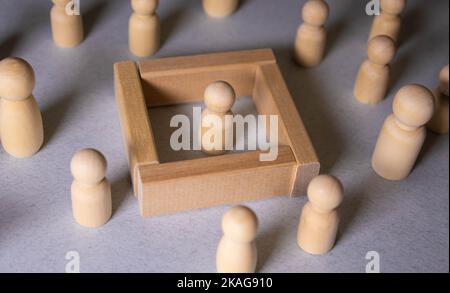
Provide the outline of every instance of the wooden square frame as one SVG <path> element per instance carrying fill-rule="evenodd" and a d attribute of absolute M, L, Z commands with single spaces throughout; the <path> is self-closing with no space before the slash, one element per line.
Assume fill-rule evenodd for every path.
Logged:
<path fill-rule="evenodd" d="M 133 190 L 139 201 L 141 215 L 145 217 L 219 205 L 286 195 L 296 196 L 305 194 L 308 183 L 319 173 L 320 165 L 315 151 L 283 78 L 271 49 L 253 50 L 221 53 L 141 61 L 138 68 L 134 61 L 117 62 L 114 67 L 116 97 L 133 185 Z M 279 157 L 273 162 L 263 162 L 259 160 L 260 151 L 256 151 L 161 164 L 159 161 L 147 107 L 154 107 L 201 101 L 205 88 L 217 79 L 229 82 L 235 89 L 238 96 L 252 96 L 259 114 L 279 116 Z"/>

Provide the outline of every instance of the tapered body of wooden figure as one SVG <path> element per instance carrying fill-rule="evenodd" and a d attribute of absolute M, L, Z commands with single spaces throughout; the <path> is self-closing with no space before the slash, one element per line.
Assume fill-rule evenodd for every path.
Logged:
<path fill-rule="evenodd" d="M 138 57 L 146 57 L 154 54 L 160 49 L 161 28 L 160 19 L 156 12 L 159 2 L 158 0 L 131 0 L 132 8 L 134 12 L 131 16 L 129 22 L 129 47 L 131 52 Z"/>
<path fill-rule="evenodd" d="M 51 25 L 53 37 L 54 41 L 56 45 L 62 48 L 72 48 L 77 46 L 83 41 L 84 37 L 84 33 L 82 17 L 75 9 L 72 10 L 68 9 L 68 5 L 72 3 L 70 0 L 52 0 L 54 4 L 51 10 Z"/>
<path fill-rule="evenodd" d="M 372 166 L 376 173 L 386 179 L 395 181 L 405 179 L 409 175 L 413 168 L 426 137 L 426 129 L 424 125 L 431 119 L 434 111 L 434 102 L 433 94 L 425 87 L 418 85 L 407 85 L 400 90 L 395 96 L 393 104 L 393 113 L 385 121 L 377 141 L 372 159 Z"/>
<path fill-rule="evenodd" d="M 429 130 L 435 133 L 440 134 L 447 134 L 449 131 L 449 64 L 441 70 L 439 77 L 440 84 L 439 88 L 435 91 L 434 95 L 435 101 L 435 112 L 433 117 L 427 126 Z"/>
<path fill-rule="evenodd" d="M 107 170 L 107 162 L 105 158 L 99 151 L 92 149 L 83 149 L 74 155 L 71 162 L 71 172 L 74 179 L 71 188 L 72 209 L 74 218 L 78 224 L 90 228 L 94 228 L 102 226 L 110 219 L 112 212 L 111 187 L 107 179 L 105 178 Z"/>
<path fill-rule="evenodd" d="M 33 69 L 29 63 L 22 59 L 18 58 L 6 58 L 0 62 L 0 140 L 6 152 L 15 157 L 20 158 L 30 157 L 39 151 L 42 146 L 44 139 L 44 135 L 43 124 L 40 110 L 36 101 L 32 94 L 35 84 L 35 77 Z"/>
<path fill-rule="evenodd" d="M 369 41 L 377 36 L 384 35 L 389 36 L 397 44 L 401 28 L 401 23 L 402 21 L 400 15 L 406 6 L 406 0 L 381 0 L 380 4 L 381 8 L 381 14 L 375 17 L 369 38 Z"/>
<path fill-rule="evenodd" d="M 320 175 L 312 180 L 308 187 L 308 202 L 304 207 L 301 214 L 297 238 L 298 245 L 306 252 L 317 255 L 329 252 L 333 247 L 335 243 L 339 224 L 339 214 L 337 209 L 343 200 L 343 189 L 342 185 L 338 179 L 332 176 L 326 175 Z"/>
<path fill-rule="evenodd" d="M 218 81 L 209 85 L 206 89 L 204 95 L 204 100 L 206 108 L 202 112 L 200 129 L 199 134 L 200 143 L 202 148 L 202 151 L 209 155 L 223 155 L 227 150 L 226 146 L 228 141 L 230 148 L 234 142 L 233 129 L 233 124 L 231 120 L 225 118 L 233 115 L 231 108 L 233 107 L 236 97 L 235 91 L 231 85 L 223 81 Z"/>
<path fill-rule="evenodd" d="M 329 6 L 324 0 L 310 0 L 303 6 L 302 15 L 304 23 L 299 27 L 296 38 L 295 45 L 295 58 L 298 64 L 304 67 L 314 67 L 320 64 L 324 58 L 327 38 L 327 33 L 324 25 L 329 16 Z"/>
<path fill-rule="evenodd" d="M 360 67 L 355 84 L 354 95 L 359 102 L 366 104 L 376 104 L 382 102 L 387 93 L 390 79 L 390 65 L 396 53 L 396 48 L 393 40 L 386 36 L 378 36 L 369 41 L 368 52 L 368 60 L 364 61 Z"/>
<path fill-rule="evenodd" d="M 203 0 L 203 7 L 206 13 L 210 16 L 216 18 L 224 18 L 229 16 L 233 14 L 237 9 L 239 5 L 239 0 Z"/>
<path fill-rule="evenodd" d="M 258 228 L 258 222 L 257 217 L 251 209 L 243 206 L 236 206 L 226 212 L 222 220 L 222 228 L 224 234 L 218 246 L 216 258 L 217 272 L 220 273 L 255 273 L 257 262 L 257 251 L 255 241 Z"/>

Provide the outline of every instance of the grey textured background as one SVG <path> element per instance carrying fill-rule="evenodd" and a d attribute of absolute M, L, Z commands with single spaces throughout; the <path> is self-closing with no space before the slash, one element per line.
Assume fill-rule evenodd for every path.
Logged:
<path fill-rule="evenodd" d="M 346 187 L 346 198 L 343 204 L 341 232 L 336 247 L 329 254 L 317 257 L 306 254 L 297 247 L 296 234 L 300 211 L 307 198 L 278 198 L 249 204 L 258 214 L 261 224 L 258 238 L 259 272 L 365 272 L 366 252 L 374 250 L 381 254 L 381 272 L 449 272 L 449 136 L 429 135 L 417 166 L 409 178 L 402 182 L 388 182 L 375 175 L 370 166 L 370 158 L 382 121 L 390 113 L 393 93 L 406 83 L 417 82 L 433 88 L 437 86 L 437 73 L 449 60 L 449 2 L 445 0 L 410 0 L 405 15 L 400 49 L 393 65 L 392 86 L 387 99 L 380 105 L 373 107 L 358 104 L 351 95 L 357 70 L 366 53 L 366 42 L 372 19 L 363 13 L 366 1 L 358 0 L 329 1 L 332 13 L 327 26 L 329 33 L 329 48 L 326 60 L 317 69 L 303 70 L 291 63 L 291 53 L 303 0 L 245 0 L 237 13 L 230 18 L 220 21 L 209 18 L 203 13 L 200 0 L 162 0 L 158 11 L 163 25 L 163 47 L 156 57 L 268 47 L 274 49 L 291 92 L 323 164 L 323 171 L 338 176 Z M 52 42 L 48 16 L 51 2 L 42 0 L 0 0 L 0 58 L 13 55 L 27 59 L 34 67 L 37 77 L 36 96 L 44 117 L 46 140 L 43 149 L 31 159 L 16 160 L 0 149 L 0 272 L 64 272 L 67 252 L 75 249 L 81 255 L 81 272 L 215 272 L 215 249 L 221 236 L 220 221 L 227 206 L 147 219 L 140 219 L 137 202 L 131 193 L 125 154 L 114 97 L 112 63 L 133 58 L 127 49 L 127 23 L 131 10 L 128 0 L 82 0 L 87 37 L 84 43 L 75 49 L 67 50 L 58 49 Z M 109 162 L 108 178 L 112 181 L 114 213 L 111 221 L 101 229 L 91 230 L 80 227 L 73 220 L 71 215 L 69 162 L 73 153 L 83 147 L 93 147 L 103 151 Z"/>

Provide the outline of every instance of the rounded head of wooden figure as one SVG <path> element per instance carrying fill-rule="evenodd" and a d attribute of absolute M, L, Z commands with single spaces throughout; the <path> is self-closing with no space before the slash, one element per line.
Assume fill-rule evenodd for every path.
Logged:
<path fill-rule="evenodd" d="M 310 0 L 304 4 L 302 11 L 302 17 L 305 23 L 316 26 L 323 26 L 327 20 L 329 16 L 329 7 L 327 3 L 325 1 L 321 0 Z"/>
<path fill-rule="evenodd" d="M 398 15 L 402 13 L 406 6 L 406 0 L 381 0 L 380 5 L 383 12 L 394 15 Z"/>
<path fill-rule="evenodd" d="M 224 236 L 233 241 L 240 243 L 245 243 L 252 242 L 256 237 L 258 226 L 258 220 L 256 214 L 250 209 L 244 206 L 236 206 L 227 211 L 223 217 L 222 222 L 222 227 Z"/>
<path fill-rule="evenodd" d="M 0 97 L 10 100 L 17 101 L 24 100 L 30 97 L 35 86 L 35 76 L 34 71 L 30 64 L 26 61 L 22 59 L 13 57 L 14 58 L 7 58 L 1 61 L 0 62 Z"/>
<path fill-rule="evenodd" d="M 52 0 L 53 3 L 58 6 L 65 6 L 72 0 Z"/>
<path fill-rule="evenodd" d="M 396 48 L 395 43 L 390 37 L 383 35 L 377 36 L 370 40 L 368 46 L 368 57 L 370 61 L 376 64 L 383 65 L 387 65 L 394 59 L 396 52 Z"/>
<path fill-rule="evenodd" d="M 133 9 L 135 13 L 146 15 L 151 15 L 155 13 L 159 4 L 159 0 L 133 0 L 131 1 L 132 9 Z"/>
<path fill-rule="evenodd" d="M 65 5 L 69 4 L 70 0 L 52 0 L 53 4 L 60 6 L 67 6 Z"/>
<path fill-rule="evenodd" d="M 440 92 L 446 96 L 449 96 L 449 65 L 447 65 L 441 70 L 439 76 L 440 87 Z"/>
<path fill-rule="evenodd" d="M 232 86 L 228 83 L 224 81 L 216 81 L 208 86 L 205 91 L 204 96 L 205 105 L 211 110 L 216 112 L 223 113 L 230 111 L 234 104 L 236 99 L 236 94 Z"/>
<path fill-rule="evenodd" d="M 336 178 L 332 176 L 328 175 L 319 175 L 312 180 L 309 185 L 307 190 L 308 198 L 311 204 L 315 210 L 326 213 L 331 212 L 339 206 L 343 200 L 344 194 L 343 187 L 340 181 Z"/>
<path fill-rule="evenodd" d="M 73 157 L 71 163 L 71 172 L 75 180 L 87 184 L 96 184 L 101 182 L 105 178 L 107 170 L 107 162 L 104 156 L 98 151 L 94 149 L 84 149 L 77 152 Z"/>
<path fill-rule="evenodd" d="M 415 84 L 405 86 L 399 90 L 394 99 L 393 104 L 393 111 L 398 121 L 407 126 L 408 127 L 417 128 L 426 124 L 432 117 L 434 113 L 434 98 L 432 93 L 430 90 L 423 86 Z"/>

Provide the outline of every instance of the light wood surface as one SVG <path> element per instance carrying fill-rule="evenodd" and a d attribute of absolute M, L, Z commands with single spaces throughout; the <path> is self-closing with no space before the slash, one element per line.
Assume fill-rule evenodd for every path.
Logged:
<path fill-rule="evenodd" d="M 368 49 L 368 59 L 362 63 L 357 76 L 354 89 L 354 95 L 359 102 L 366 104 L 376 104 L 382 102 L 387 93 L 391 74 L 390 64 L 395 56 L 396 50 L 394 41 L 387 36 L 377 36 L 369 42 Z"/>
<path fill-rule="evenodd" d="M 298 28 L 295 44 L 295 58 L 298 64 L 308 68 L 318 66 L 323 60 L 325 53 L 327 37 L 327 33 L 324 26 L 329 16 L 329 6 L 324 0 L 309 0 L 304 4 L 302 11 L 302 15 L 304 23 Z"/>
<path fill-rule="evenodd" d="M 427 125 L 428 129 L 438 134 L 447 134 L 449 130 L 449 64 L 440 70 L 439 79 L 439 87 L 434 91 L 435 107 L 435 112 L 433 117 Z"/>
<path fill-rule="evenodd" d="M 268 49 L 197 55 L 185 57 L 175 57 L 152 60 L 140 61 L 140 71 L 144 92 L 148 106 L 153 107 L 203 101 L 203 93 L 207 86 L 218 80 L 222 80 L 232 84 L 237 96 L 251 96 L 253 91 L 256 68 L 257 64 L 276 63 L 272 50 Z"/>
<path fill-rule="evenodd" d="M 28 62 L 19 58 L 6 58 L 0 62 L 0 140 L 2 145 L 6 152 L 15 157 L 20 158 L 25 158 L 30 157 L 37 153 L 42 146 L 44 141 L 44 133 L 42 117 L 39 107 L 32 93 L 35 85 L 35 77 L 34 70 Z"/>
<path fill-rule="evenodd" d="M 150 122 L 137 67 L 134 62 L 130 61 L 114 64 L 115 80 L 115 86 L 116 98 L 122 129 L 123 137 L 125 141 L 129 165 L 135 193 L 137 195 L 136 183 L 137 165 L 141 163 L 159 163 L 158 155 L 156 149 L 152 128 Z"/>
<path fill-rule="evenodd" d="M 205 208 L 223 204 L 238 203 L 245 201 L 262 199 L 277 196 L 286 196 L 291 192 L 296 161 L 289 147 L 280 147 L 277 160 L 268 162 L 259 161 L 260 151 L 224 155 L 187 161 L 174 162 L 157 165 L 152 164 L 139 166 L 138 182 L 139 198 L 142 216 L 146 217 L 156 215 L 173 213 L 192 209 Z"/>
<path fill-rule="evenodd" d="M 269 115 L 279 115 L 279 141 L 280 145 L 286 145 L 290 146 L 297 161 L 296 179 L 290 194 L 294 196 L 306 195 L 307 186 L 312 179 L 319 174 L 320 166 L 319 160 L 303 122 L 298 112 L 279 68 L 275 63 L 259 66 L 256 76 L 257 83 L 255 85 L 253 99 L 260 114 Z"/>
<path fill-rule="evenodd" d="M 305 251 L 311 254 L 323 254 L 329 252 L 333 247 L 335 243 L 339 224 L 339 214 L 337 209 L 343 200 L 344 196 L 343 186 L 337 178 L 329 175 L 320 175 L 313 179 L 309 185 L 308 190 L 308 196 L 309 202 L 307 202 L 302 211 L 299 224 L 297 241 L 299 246 Z"/>
<path fill-rule="evenodd" d="M 225 18 L 233 14 L 237 9 L 239 5 L 239 0 L 203 0 L 203 7 L 205 12 L 210 16 L 214 18 Z"/>
<path fill-rule="evenodd" d="M 85 227 L 92 228 L 96 228 L 105 224 L 111 218 L 112 210 L 111 187 L 109 181 L 105 178 L 107 170 L 107 162 L 105 158 L 99 151 L 92 149 L 84 149 L 77 152 L 73 157 L 71 163 L 71 172 L 74 178 L 71 188 L 72 209 L 74 218 L 77 223 Z"/>
<path fill-rule="evenodd" d="M 434 111 L 434 103 L 433 94 L 426 88 L 420 85 L 412 84 L 404 87 L 396 94 L 393 104 L 393 113 L 385 120 L 376 144 L 372 159 L 372 166 L 376 173 L 385 179 L 397 181 L 405 179 L 411 172 L 415 164 L 426 137 L 426 129 L 424 125 L 431 119 Z"/>
<path fill-rule="evenodd" d="M 257 250 L 255 240 L 258 228 L 258 219 L 255 213 L 247 207 L 243 206 L 236 206 L 227 211 L 223 217 L 222 224 L 223 236 L 218 246 L 216 257 L 217 273 L 255 273 L 257 262 Z"/>
<path fill-rule="evenodd" d="M 62 48 L 72 48 L 77 46 L 83 41 L 84 37 L 84 32 L 82 16 L 74 14 L 75 15 L 69 15 L 66 10 L 66 6 L 72 1 L 68 0 L 53 0 L 54 5 L 51 10 L 50 16 L 51 20 L 51 24 L 53 39 L 56 45 Z"/>
<path fill-rule="evenodd" d="M 381 0 L 380 3 L 381 10 L 381 14 L 375 17 L 373 23 L 369 38 L 369 41 L 375 37 L 383 35 L 390 37 L 397 44 L 400 33 L 402 20 L 400 15 L 404 10 L 406 6 L 406 0 Z"/>
<path fill-rule="evenodd" d="M 188 57 L 176 57 L 142 61 L 140 65 L 141 77 L 138 76 L 133 62 L 115 64 L 116 88 L 124 134 L 129 155 L 135 191 L 140 203 L 141 215 L 151 216 L 217 205 L 264 198 L 280 195 L 305 195 L 307 183 L 318 174 L 320 165 L 313 147 L 278 67 L 272 50 L 268 49 L 257 50 L 200 55 Z M 197 160 L 159 164 L 146 106 L 155 107 L 165 105 L 179 104 L 201 100 L 206 87 L 217 80 L 224 81 L 232 85 L 237 96 L 253 96 L 256 107 L 261 115 L 279 115 L 281 136 L 278 158 L 272 162 L 260 162 L 260 151 L 227 155 Z M 143 138 L 132 132 L 144 133 L 143 127 L 149 130 Z"/>
<path fill-rule="evenodd" d="M 202 112 L 201 119 L 201 123 L 199 131 L 199 141 L 203 152 L 209 155 L 221 155 L 227 152 L 226 147 L 227 139 L 231 141 L 231 142 L 234 147 L 234 135 L 230 135 L 234 130 L 233 125 L 230 119 L 226 119 L 226 116 L 232 116 L 233 114 L 231 110 L 236 100 L 236 94 L 232 86 L 226 82 L 222 81 L 216 81 L 207 87 L 204 94 L 204 102 L 206 107 Z M 231 136 L 227 138 L 227 134 Z"/>
<path fill-rule="evenodd" d="M 160 49 L 161 35 L 161 24 L 160 19 L 156 12 L 159 4 L 159 0 L 131 0 L 133 12 L 129 20 L 129 47 L 131 52 L 138 57 L 146 57 L 154 54 Z"/>

